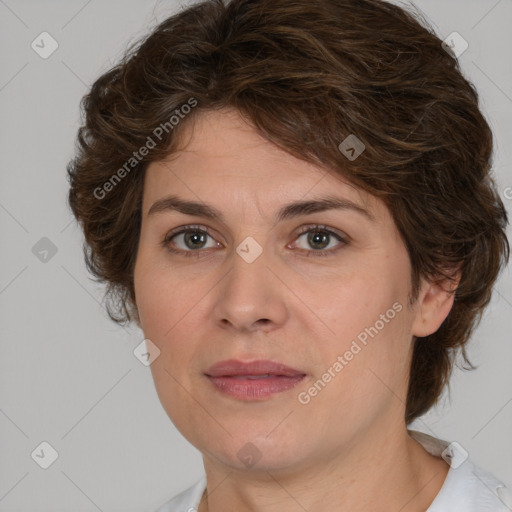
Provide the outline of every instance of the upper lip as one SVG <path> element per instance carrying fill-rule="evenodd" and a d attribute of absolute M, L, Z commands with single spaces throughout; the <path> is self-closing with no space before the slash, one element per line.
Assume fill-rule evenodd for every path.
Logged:
<path fill-rule="evenodd" d="M 237 360 L 231 359 L 229 360 L 221 361 L 215 364 L 206 370 L 205 375 L 213 377 L 228 376 L 261 375 L 277 375 L 291 377 L 301 376 L 305 375 L 303 372 L 280 363 L 267 360 L 257 360 L 249 362 L 245 362 Z"/>

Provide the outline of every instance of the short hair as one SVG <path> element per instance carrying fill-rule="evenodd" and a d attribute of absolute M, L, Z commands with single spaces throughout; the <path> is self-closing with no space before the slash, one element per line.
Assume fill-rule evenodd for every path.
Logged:
<path fill-rule="evenodd" d="M 106 286 L 106 308 L 111 319 L 119 323 L 138 321 L 133 275 L 141 227 L 141 209 L 145 169 L 149 163 L 160 160 L 177 150 L 179 133 L 202 112 L 234 107 L 264 138 L 297 158 L 328 168 L 350 182 L 384 201 L 391 213 L 408 252 L 412 268 L 410 301 L 417 299 L 421 278 L 453 280 L 454 268 L 461 272 L 451 311 L 438 330 L 429 336 L 415 338 L 404 421 L 411 422 L 438 402 L 459 352 L 467 364 L 466 344 L 490 300 L 493 286 L 511 251 L 505 232 L 508 218 L 492 177 L 492 133 L 478 106 L 478 96 L 474 87 L 463 75 L 457 61 L 420 15 L 380 0 L 206 0 L 169 17 L 125 51 L 117 64 L 97 79 L 81 102 L 82 124 L 78 131 L 76 155 L 68 164 L 69 204 L 84 233 L 84 253 L 87 269 Z M 340 143 L 352 134 L 366 147 L 357 158 L 351 159 L 339 149 Z"/>

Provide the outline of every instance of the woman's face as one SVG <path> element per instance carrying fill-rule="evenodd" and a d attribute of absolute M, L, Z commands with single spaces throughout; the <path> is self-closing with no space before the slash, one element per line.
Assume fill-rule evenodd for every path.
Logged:
<path fill-rule="evenodd" d="M 150 366 L 160 400 L 173 423 L 205 456 L 232 468 L 270 469 L 303 467 L 339 454 L 384 425 L 402 425 L 413 334 L 425 335 L 419 307 L 409 305 L 411 267 L 405 246 L 384 203 L 345 182 L 331 172 L 290 156 L 261 137 L 232 110 L 203 113 L 185 130 L 187 146 L 166 161 L 148 165 L 144 186 L 142 227 L 134 277 L 137 304 L 143 333 L 161 352 Z M 272 376 L 255 379 L 227 376 L 215 379 L 206 375 L 214 364 L 226 360 L 279 362 L 297 371 L 297 377 Z M 173 208 L 170 202 L 156 204 L 172 195 L 184 202 L 192 201 L 216 211 L 219 217 Z M 337 199 L 342 207 L 304 208 L 290 205 L 328 198 Z"/>

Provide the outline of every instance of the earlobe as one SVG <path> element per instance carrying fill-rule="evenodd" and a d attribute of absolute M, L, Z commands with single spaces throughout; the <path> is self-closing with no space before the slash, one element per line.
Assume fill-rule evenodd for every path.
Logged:
<path fill-rule="evenodd" d="M 455 291 L 458 285 L 460 277 L 458 273 L 454 281 L 446 279 L 436 282 L 428 281 L 424 281 L 417 300 L 417 312 L 412 327 L 412 334 L 417 337 L 425 337 L 437 331 L 449 314 L 453 306 L 455 295 Z"/>

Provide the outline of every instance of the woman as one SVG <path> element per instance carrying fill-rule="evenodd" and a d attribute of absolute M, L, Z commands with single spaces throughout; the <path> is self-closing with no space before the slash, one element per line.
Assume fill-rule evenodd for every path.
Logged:
<path fill-rule="evenodd" d="M 510 253 L 505 231 L 507 216 L 491 177 L 492 134 L 478 107 L 477 92 L 461 74 L 451 50 L 402 8 L 377 0 L 232 0 L 208 0 L 167 19 L 111 70 L 99 78 L 83 101 L 85 121 L 79 133 L 80 151 L 69 166 L 70 204 L 85 233 L 88 269 L 108 284 L 111 317 L 118 322 L 133 320 L 143 330 L 155 385 L 162 405 L 177 428 L 203 455 L 206 477 L 161 507 L 159 511 L 286 511 L 306 510 L 472 512 L 511 510 L 510 494 L 499 480 L 470 461 L 464 448 L 406 428 L 436 403 L 448 381 L 455 351 L 462 351 L 492 294 L 492 288 Z"/>

